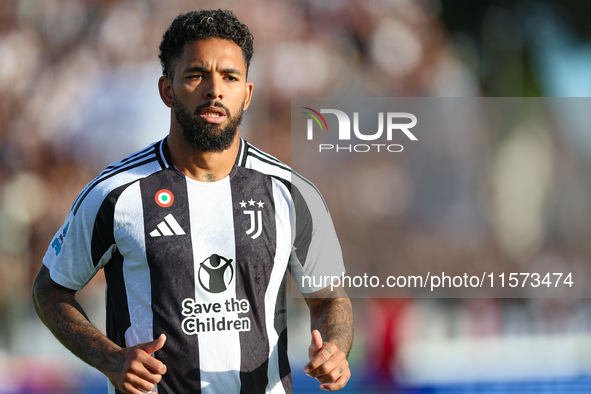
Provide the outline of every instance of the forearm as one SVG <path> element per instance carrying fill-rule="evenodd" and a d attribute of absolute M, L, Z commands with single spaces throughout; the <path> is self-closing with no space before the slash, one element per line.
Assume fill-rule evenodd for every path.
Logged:
<path fill-rule="evenodd" d="M 342 291 L 342 294 L 315 294 L 313 298 L 307 298 L 311 315 L 311 328 L 319 330 L 324 341 L 333 343 L 348 356 L 350 350 L 353 342 L 353 334 L 354 328 L 352 308 L 349 298 Z M 336 295 L 344 295 L 344 297 L 331 298 Z"/>
<path fill-rule="evenodd" d="M 90 322 L 75 297 L 75 293 L 52 282 L 49 278 L 49 271 L 43 266 L 35 281 L 33 289 L 33 300 L 36 311 L 42 321 L 62 344 L 81 359 L 104 373 L 115 372 L 121 372 L 125 360 L 120 347 L 113 343 Z"/>

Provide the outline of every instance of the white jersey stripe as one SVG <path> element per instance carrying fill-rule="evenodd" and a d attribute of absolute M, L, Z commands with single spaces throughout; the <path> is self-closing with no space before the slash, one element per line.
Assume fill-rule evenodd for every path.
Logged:
<path fill-rule="evenodd" d="M 151 297 L 150 272 L 146 257 L 145 246 L 138 249 L 137 244 L 130 241 L 125 232 L 125 226 L 115 230 L 115 239 L 120 253 L 124 256 L 123 271 L 126 293 L 129 307 L 130 322 L 131 326 L 125 332 L 126 345 L 131 346 L 153 340 L 152 324 L 153 316 L 151 306 L 148 301 Z M 139 183 L 134 183 L 124 191 L 124 197 L 116 207 L 115 212 L 115 220 L 119 223 L 124 223 L 129 227 L 143 228 L 143 212 L 142 205 L 132 203 L 141 199 Z M 132 216 L 125 215 L 131 208 L 139 214 Z"/>
<path fill-rule="evenodd" d="M 235 285 L 236 269 L 235 265 L 236 259 L 235 243 L 228 240 L 228 235 L 234 235 L 232 208 L 229 177 L 216 182 L 208 183 L 188 181 L 189 209 L 191 222 L 192 242 L 195 278 L 195 299 L 204 305 L 218 303 L 225 313 L 205 312 L 198 314 L 200 334 L 199 350 L 200 356 L 199 364 L 201 371 L 201 393 L 206 394 L 240 393 L 240 344 L 237 332 L 230 330 L 220 331 L 220 315 L 226 319 L 222 324 L 226 329 L 228 321 L 238 320 L 238 313 L 225 312 L 227 300 L 236 298 Z M 231 266 L 224 271 L 233 270 L 232 286 L 220 293 L 207 292 L 209 274 L 207 270 L 223 267 L 223 262 L 216 266 L 209 260 L 214 253 L 232 261 Z M 228 272 L 222 278 L 229 278 Z"/>
<path fill-rule="evenodd" d="M 279 292 L 289 259 L 290 250 L 283 247 L 286 243 L 291 243 L 290 204 L 286 203 L 289 201 L 289 191 L 286 190 L 285 186 L 277 181 L 273 181 L 273 197 L 275 204 L 276 236 L 277 242 L 274 265 L 268 288 L 265 294 L 265 305 L 274 305 L 277 301 Z M 281 377 L 279 367 L 279 353 L 278 344 L 279 336 L 275 328 L 275 308 L 267 308 L 265 312 L 266 315 L 265 319 L 269 342 L 269 364 L 267 393 L 285 394 L 285 390 L 281 381 Z"/>

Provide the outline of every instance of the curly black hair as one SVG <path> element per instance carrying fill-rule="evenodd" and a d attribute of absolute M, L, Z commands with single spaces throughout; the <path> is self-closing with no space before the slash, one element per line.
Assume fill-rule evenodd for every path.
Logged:
<path fill-rule="evenodd" d="M 253 36 L 247 26 L 239 21 L 232 11 L 228 10 L 216 9 L 218 10 L 207 10 L 193 11 L 177 16 L 164 34 L 159 49 L 159 57 L 164 75 L 172 80 L 175 66 L 182 55 L 185 44 L 210 37 L 216 37 L 232 41 L 241 47 L 246 65 L 247 73 L 253 53 Z"/>

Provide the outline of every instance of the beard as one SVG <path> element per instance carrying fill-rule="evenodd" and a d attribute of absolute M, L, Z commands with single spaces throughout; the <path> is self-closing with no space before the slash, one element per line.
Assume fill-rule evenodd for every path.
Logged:
<path fill-rule="evenodd" d="M 173 95 L 173 108 L 177 122 L 179 123 L 185 141 L 198 151 L 203 152 L 221 152 L 229 148 L 235 137 L 242 119 L 244 102 L 239 108 L 239 112 L 236 116 L 232 116 L 229 110 L 222 104 L 215 102 L 210 102 L 196 108 L 193 114 Z M 227 126 L 223 126 L 206 122 L 201 118 L 200 114 L 202 110 L 211 106 L 216 106 L 224 109 L 228 122 Z"/>

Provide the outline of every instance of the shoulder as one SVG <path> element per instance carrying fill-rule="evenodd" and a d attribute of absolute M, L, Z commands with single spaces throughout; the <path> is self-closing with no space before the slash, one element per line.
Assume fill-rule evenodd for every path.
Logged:
<path fill-rule="evenodd" d="M 275 157 L 242 139 L 239 154 L 237 160 L 237 164 L 241 166 L 264 174 L 272 178 L 285 186 L 294 199 L 302 198 L 309 204 L 320 207 L 321 209 L 328 210 L 321 193 L 317 187 L 309 180 Z"/>
<path fill-rule="evenodd" d="M 78 195 L 74 201 L 71 208 L 70 213 L 75 216 L 81 209 L 84 211 L 96 212 L 106 198 L 114 192 L 120 191 L 125 185 L 129 185 L 136 181 L 153 173 L 161 170 L 169 166 L 169 162 L 165 153 L 165 140 L 161 140 L 148 146 L 145 148 L 134 153 L 119 161 L 113 163 L 108 166 L 95 178 L 86 185 Z"/>
<path fill-rule="evenodd" d="M 290 167 L 273 156 L 261 150 L 245 140 L 241 140 L 240 148 L 237 160 L 237 164 L 242 167 L 248 168 L 262 173 L 271 176 L 290 181 L 293 170 Z"/>

